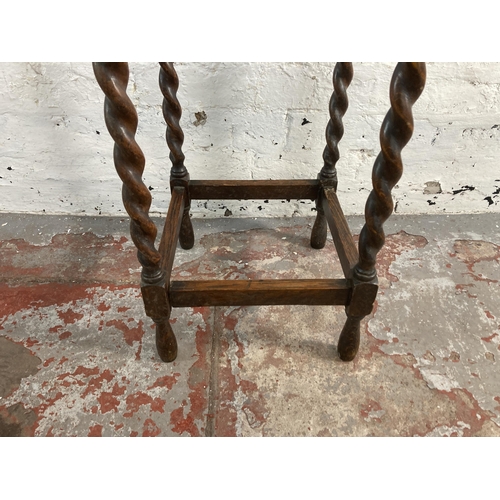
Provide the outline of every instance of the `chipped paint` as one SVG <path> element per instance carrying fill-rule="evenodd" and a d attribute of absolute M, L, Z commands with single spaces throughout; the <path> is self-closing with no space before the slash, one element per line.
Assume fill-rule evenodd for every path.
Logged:
<path fill-rule="evenodd" d="M 23 378 L 16 392 L 0 401 L 5 411 L 18 401 L 37 415 L 36 424 L 31 433 L 35 435 L 131 435 L 132 429 L 141 428 L 140 435 L 172 435 L 176 432 L 164 418 L 157 421 L 157 417 L 174 409 L 183 385 L 188 386 L 188 372 L 193 363 L 187 355 L 190 350 L 188 341 L 184 349 L 185 359 L 172 365 L 161 363 L 155 352 L 153 331 L 145 332 L 145 319 L 138 287 L 120 286 L 95 287 L 52 284 L 33 287 L 16 287 L 7 305 L 9 313 L 1 319 L 0 333 L 8 339 L 22 344 L 43 362 L 36 375 Z M 72 335 L 61 340 L 57 333 L 62 324 Z M 203 427 L 203 416 L 199 412 L 192 418 L 196 425 Z M 12 289 L 4 286 L 5 298 Z M 36 332 L 36 341 L 32 340 L 29 332 Z M 53 293 L 46 294 L 48 287 Z M 98 307 L 104 303 L 109 307 Z"/>
<path fill-rule="evenodd" d="M 458 436 L 500 435 L 500 384 L 496 365 L 500 350 L 499 241 L 477 223 L 467 225 L 466 218 L 433 227 L 444 219 L 432 218 L 410 222 L 400 218 L 396 230 L 388 230 L 378 267 L 381 288 L 372 314 L 364 322 L 360 352 L 352 364 L 339 361 L 335 346 L 345 318 L 343 308 L 292 306 L 194 308 L 174 309 L 171 320 L 179 342 L 179 358 L 172 364 L 161 363 L 156 355 L 153 324 L 144 314 L 139 287 L 135 250 L 121 235 L 72 234 L 71 238 L 51 236 L 37 243 L 17 238 L 0 239 L 6 273 L 0 283 L 0 370 L 11 373 L 0 400 L 0 432 L 4 435 L 73 436 Z M 247 227 L 224 230 L 213 221 L 197 230 L 194 249 L 176 254 L 174 278 L 236 279 L 340 277 L 342 272 L 330 238 L 322 251 L 309 248 L 310 221 L 282 221 L 273 228 Z M 66 264 L 48 281 L 59 257 L 64 256 Z M 24 360 L 17 374 L 5 361 Z M 2 345 L 14 349 L 11 357 L 2 357 Z"/>
<path fill-rule="evenodd" d="M 183 111 L 184 151 L 192 167 L 191 178 L 252 179 L 276 179 L 315 178 L 320 167 L 328 115 L 328 104 L 332 91 L 333 63 L 290 62 L 216 63 L 185 62 L 176 64 L 180 85 L 178 95 Z M 0 90 L 3 167 L 0 174 L 0 190 L 4 206 L 17 212 L 102 215 L 125 215 L 121 199 L 121 182 L 113 167 L 113 143 L 105 129 L 103 113 L 103 94 L 96 83 L 90 63 L 21 63 L 2 63 L 0 73 L 5 84 Z M 500 211 L 497 154 L 500 142 L 498 84 L 500 80 L 499 62 L 428 63 L 428 83 L 414 110 L 415 132 L 404 152 L 405 170 L 412 174 L 403 176 L 395 193 L 399 213 L 447 213 Z M 378 139 L 382 119 L 389 107 L 389 85 L 394 63 L 355 63 L 354 78 L 348 90 L 350 105 L 345 117 L 345 132 L 340 146 L 339 187 L 347 214 L 362 214 L 370 181 L 369 170 L 379 149 Z M 154 195 L 151 210 L 158 214 L 166 213 L 169 197 L 168 147 L 160 137 L 166 131 L 159 118 L 162 97 L 158 87 L 158 64 L 136 62 L 130 64 L 130 96 L 137 108 L 139 119 L 138 142 L 148 161 L 143 179 Z M 193 203 L 194 217 L 212 217 L 232 213 L 228 218 L 254 216 L 279 217 L 311 214 L 314 203 L 292 200 L 288 203 L 231 200 L 225 203 L 200 201 Z M 428 182 L 440 182 L 442 192 L 430 195 L 423 192 Z M 473 183 L 476 190 L 452 194 Z"/>
<path fill-rule="evenodd" d="M 380 346 L 381 351 L 391 356 L 411 354 L 414 360 L 412 368 L 417 370 L 430 389 L 443 393 L 457 404 L 465 397 L 481 418 L 471 414 L 464 417 L 464 427 L 444 426 L 433 435 L 470 435 L 472 431 L 478 432 L 487 419 L 500 424 L 500 410 L 494 402 L 500 386 L 496 372 L 494 351 L 498 345 L 499 324 L 496 318 L 499 314 L 500 294 L 496 286 L 499 276 L 499 247 L 494 243 L 482 240 L 461 240 L 440 238 L 419 250 L 410 247 L 389 263 L 389 272 L 397 277 L 397 284 L 379 294 L 377 316 L 369 322 L 369 333 L 385 343 Z M 396 324 L 398 343 L 394 342 L 382 326 L 388 322 Z M 416 273 L 417 280 L 405 280 L 403 276 Z M 416 267 L 419 263 L 423 264 L 429 271 Z M 432 350 L 425 349 L 425 344 L 434 346 Z M 450 259 L 452 266 L 446 266 L 446 259 Z M 417 329 L 411 329 L 409 325 L 418 325 Z M 420 300 L 410 300 L 417 296 Z M 391 334 L 395 335 L 393 327 Z"/>

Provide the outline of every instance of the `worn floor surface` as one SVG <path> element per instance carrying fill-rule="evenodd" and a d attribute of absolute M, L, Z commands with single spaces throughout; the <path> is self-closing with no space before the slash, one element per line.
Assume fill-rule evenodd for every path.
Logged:
<path fill-rule="evenodd" d="M 173 309 L 172 322 L 179 341 L 179 356 L 173 364 L 163 364 L 155 353 L 153 323 L 145 316 L 139 289 L 139 266 L 125 219 L 67 217 L 1 214 L 0 225 L 0 436 L 500 436 L 500 219 L 494 215 L 392 217 L 386 225 L 387 241 L 377 264 L 381 287 L 373 314 L 363 322 L 361 348 L 354 362 L 344 363 L 337 358 L 336 345 L 345 315 L 342 307 L 230 307 Z M 175 279 L 318 278 L 343 277 L 331 238 L 323 250 L 311 250 L 308 242 L 313 219 L 230 219 L 194 221 L 196 244 L 191 251 L 177 250 L 174 273 Z M 349 219 L 353 234 L 359 234 L 361 218 Z"/>

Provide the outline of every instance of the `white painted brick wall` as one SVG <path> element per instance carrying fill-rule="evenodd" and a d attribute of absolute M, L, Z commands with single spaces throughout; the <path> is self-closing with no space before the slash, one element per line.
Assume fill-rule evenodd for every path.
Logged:
<path fill-rule="evenodd" d="M 315 178 L 321 167 L 334 63 L 180 63 L 176 65 L 181 83 L 178 96 L 183 108 L 182 124 L 185 134 L 184 152 L 191 179 L 286 179 Z M 121 184 L 112 162 L 112 141 L 104 125 L 103 112 L 103 95 L 94 78 L 91 65 L 86 63 L 4 63 L 0 65 L 0 211 L 90 215 L 122 215 Z M 423 95 L 414 107 L 415 134 L 403 153 L 405 174 L 394 192 L 398 214 L 500 212 L 500 63 L 430 63 L 427 68 L 427 83 Z M 337 165 L 339 177 L 339 197 L 346 214 L 361 214 L 371 185 L 371 169 L 379 148 L 379 128 L 389 105 L 388 89 L 394 63 L 356 63 L 354 79 L 349 89 L 350 106 L 344 120 L 345 134 L 340 146 L 341 158 Z M 158 66 L 154 63 L 131 63 L 129 94 L 138 110 L 139 126 L 136 138 L 146 156 L 145 183 L 152 188 L 153 202 L 151 210 L 152 215 L 165 215 L 169 199 L 169 164 L 161 106 L 162 97 L 158 87 Z M 192 209 L 194 217 L 219 217 L 228 209 L 236 216 L 274 216 L 312 215 L 312 202 L 212 201 L 194 203 Z M 439 182 L 443 193 L 426 194 L 427 182 Z M 206 123 L 195 126 L 195 113 L 206 113 Z"/>

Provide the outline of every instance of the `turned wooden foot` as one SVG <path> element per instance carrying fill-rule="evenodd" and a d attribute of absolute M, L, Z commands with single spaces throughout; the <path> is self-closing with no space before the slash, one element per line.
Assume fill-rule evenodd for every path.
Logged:
<path fill-rule="evenodd" d="M 189 213 L 189 209 L 184 211 L 182 218 L 181 226 L 179 236 L 179 240 L 180 244 L 183 249 L 187 250 L 191 249 L 194 245 L 194 232 L 191 220 Z"/>
<path fill-rule="evenodd" d="M 360 323 L 363 318 L 359 317 L 348 316 L 340 336 L 338 344 L 338 349 L 339 357 L 344 361 L 352 361 L 355 357 L 358 351 L 360 343 Z"/>
<path fill-rule="evenodd" d="M 327 237 L 327 221 L 323 211 L 318 210 L 317 214 L 312 230 L 310 243 L 312 248 L 321 249 L 325 246 Z"/>
<path fill-rule="evenodd" d="M 156 322 L 156 345 L 158 353 L 162 361 L 167 362 L 171 362 L 176 359 L 178 350 L 176 338 L 168 319 Z"/>

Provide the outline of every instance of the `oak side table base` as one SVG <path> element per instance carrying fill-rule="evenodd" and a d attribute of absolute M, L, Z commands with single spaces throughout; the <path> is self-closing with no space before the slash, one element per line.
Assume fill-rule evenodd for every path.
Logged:
<path fill-rule="evenodd" d="M 144 156 L 135 139 L 138 121 L 137 112 L 126 92 L 129 76 L 128 63 L 92 63 L 96 79 L 105 95 L 104 114 L 107 128 L 114 141 L 114 156 L 115 168 L 123 183 L 122 195 L 125 208 L 130 217 L 130 232 L 142 266 L 141 289 L 146 314 L 155 322 L 157 352 L 163 361 L 170 362 L 177 357 L 177 342 L 169 320 L 172 307 L 283 305 L 341 305 L 345 307 L 347 318 L 338 342 L 338 352 L 341 360 L 352 361 L 359 350 L 361 321 L 372 311 L 378 289 L 376 258 L 385 241 L 383 225 L 393 210 L 391 191 L 401 177 L 403 170 L 401 151 L 410 139 L 413 132 L 412 107 L 423 91 L 426 76 L 425 63 L 397 63 L 390 85 L 390 108 L 383 121 L 380 134 L 381 151 L 375 161 L 372 176 L 373 188 L 366 203 L 365 214 L 366 221 L 356 247 L 336 194 L 337 188 L 336 164 L 339 158 L 338 144 L 344 132 L 342 119 L 348 108 L 347 90 L 353 78 L 352 63 L 336 63 L 333 75 L 333 91 L 329 106 L 330 119 L 326 128 L 326 145 L 323 155 L 323 166 L 317 178 L 312 180 L 202 181 L 190 180 L 182 151 L 184 135 L 179 123 L 182 111 L 177 95 L 179 83 L 173 63 L 160 63 L 159 85 L 163 96 L 162 110 L 167 125 L 166 138 L 172 164 L 170 177 L 171 199 L 159 247 L 155 247 L 157 228 L 148 215 L 152 196 L 142 180 L 145 162 Z M 311 234 L 311 246 L 316 249 L 324 248 L 329 228 L 343 269 L 344 279 L 171 281 L 171 275 L 177 243 L 186 251 L 194 246 L 194 233 L 189 214 L 191 200 L 236 200 L 279 199 L 310 199 L 316 202 L 317 215 Z"/>

